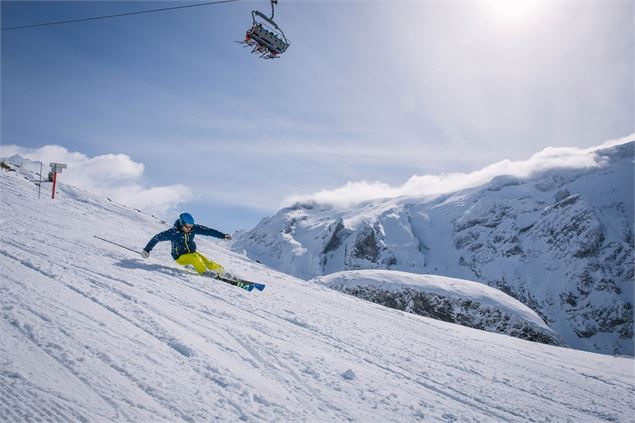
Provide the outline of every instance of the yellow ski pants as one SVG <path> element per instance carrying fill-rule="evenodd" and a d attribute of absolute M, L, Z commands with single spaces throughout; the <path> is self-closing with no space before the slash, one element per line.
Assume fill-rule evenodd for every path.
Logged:
<path fill-rule="evenodd" d="M 193 252 L 195 253 L 191 253 L 180 255 L 176 261 L 179 264 L 184 266 L 191 265 L 195 268 L 198 273 L 200 274 L 204 273 L 207 269 L 214 271 L 221 275 L 225 272 L 223 266 L 210 260 L 198 252 Z"/>

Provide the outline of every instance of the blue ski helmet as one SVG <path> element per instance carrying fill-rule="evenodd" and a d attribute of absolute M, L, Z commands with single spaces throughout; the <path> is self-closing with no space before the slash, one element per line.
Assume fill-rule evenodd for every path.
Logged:
<path fill-rule="evenodd" d="M 187 213 L 182 213 L 179 217 L 179 223 L 181 227 L 187 224 L 193 225 L 194 223 L 194 219 L 191 214 Z"/>

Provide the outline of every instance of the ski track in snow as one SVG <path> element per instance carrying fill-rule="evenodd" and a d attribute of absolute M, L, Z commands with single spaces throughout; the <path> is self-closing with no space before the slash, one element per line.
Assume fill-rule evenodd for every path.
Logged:
<path fill-rule="evenodd" d="M 224 249 L 222 242 L 200 239 L 199 249 L 237 275 L 268 284 L 264 292 L 250 292 L 181 271 L 172 260 L 166 244 L 159 244 L 148 261 L 93 237 L 99 235 L 139 250 L 163 226 L 150 217 L 60 183 L 58 199 L 37 200 L 37 187 L 21 178 L 0 171 L 1 215 L 9 219 L 3 223 L 0 250 L 0 420 L 4 422 L 79 422 L 338 421 L 481 421 L 568 421 L 572 422 L 633 421 L 635 390 L 633 360 L 543 345 L 436 321 L 381 307 L 274 271 Z"/>

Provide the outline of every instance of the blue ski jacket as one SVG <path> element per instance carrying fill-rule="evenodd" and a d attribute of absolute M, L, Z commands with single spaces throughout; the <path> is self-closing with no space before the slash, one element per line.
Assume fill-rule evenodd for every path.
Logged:
<path fill-rule="evenodd" d="M 178 259 L 181 255 L 196 252 L 196 246 L 194 239 L 196 234 L 211 236 L 218 238 L 223 238 L 227 235 L 217 230 L 200 225 L 195 224 L 190 232 L 186 233 L 182 231 L 178 219 L 172 228 L 157 234 L 150 240 L 144 249 L 149 253 L 159 241 L 171 241 L 171 254 L 174 259 Z"/>

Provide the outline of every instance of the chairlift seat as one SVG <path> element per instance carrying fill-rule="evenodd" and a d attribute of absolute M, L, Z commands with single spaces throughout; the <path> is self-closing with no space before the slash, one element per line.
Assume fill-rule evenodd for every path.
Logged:
<path fill-rule="evenodd" d="M 265 58 L 275 58 L 287 50 L 289 43 L 280 27 L 270 18 L 258 11 L 252 11 L 252 25 L 246 33 L 245 38 L 241 43 L 252 47 L 252 53 L 256 53 Z"/>

